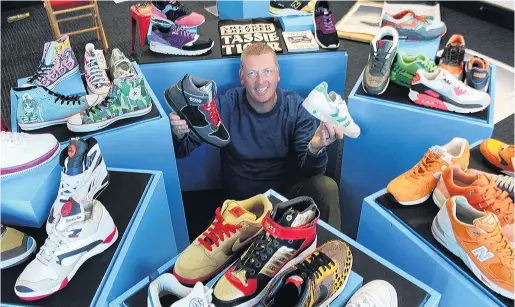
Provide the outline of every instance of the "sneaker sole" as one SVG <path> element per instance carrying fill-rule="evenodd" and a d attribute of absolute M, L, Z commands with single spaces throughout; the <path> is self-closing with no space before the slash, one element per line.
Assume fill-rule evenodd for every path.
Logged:
<path fill-rule="evenodd" d="M 70 131 L 75 132 L 90 132 L 102 129 L 110 125 L 119 120 L 124 119 L 137 117 L 146 115 L 151 112 L 152 107 L 152 103 L 147 108 L 132 112 L 124 114 L 120 116 L 106 120 L 89 124 L 74 125 L 67 122 L 67 126 Z"/>
<path fill-rule="evenodd" d="M 467 114 L 468 113 L 474 113 L 482 111 L 488 107 L 488 105 L 480 108 L 463 108 L 446 102 L 438 97 L 434 97 L 430 95 L 422 93 L 417 92 L 411 89 L 410 88 L 409 98 L 416 104 L 424 106 L 430 108 L 459 113 Z"/>
<path fill-rule="evenodd" d="M 170 46 L 163 45 L 150 42 L 150 50 L 157 53 L 174 55 L 193 56 L 201 55 L 208 52 L 209 51 L 213 48 L 214 44 L 214 42 L 212 42 L 211 46 L 208 48 L 193 51 L 189 51 Z"/>
<path fill-rule="evenodd" d="M 68 119 L 68 117 L 58 119 L 41 122 L 24 124 L 19 122 L 18 123 L 19 126 L 22 130 L 27 131 L 36 130 L 42 128 L 51 126 L 56 125 L 67 123 Z M 69 115 L 72 116 L 73 114 Z"/>

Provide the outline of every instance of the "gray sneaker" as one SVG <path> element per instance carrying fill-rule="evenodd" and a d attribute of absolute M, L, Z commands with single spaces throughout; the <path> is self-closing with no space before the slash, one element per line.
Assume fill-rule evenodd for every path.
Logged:
<path fill-rule="evenodd" d="M 129 75 L 135 75 L 136 73 L 132 64 L 128 58 L 116 47 L 112 52 L 110 62 L 110 71 L 111 79 L 113 80 L 117 78 Z"/>
<path fill-rule="evenodd" d="M 164 94 L 165 100 L 168 104 L 179 116 L 187 121 L 192 131 L 201 141 L 216 147 L 225 147 L 229 142 L 230 138 L 229 134 L 221 120 L 215 99 L 217 89 L 214 81 L 207 80 L 189 75 L 185 75 L 181 80 L 166 90 Z"/>
<path fill-rule="evenodd" d="M 372 95 L 380 95 L 385 91 L 389 83 L 391 67 L 396 55 L 398 43 L 398 33 L 394 28 L 387 26 L 382 28 L 376 36 L 371 42 L 368 61 L 363 74 L 362 85 L 365 92 Z M 392 36 L 392 39 L 384 39 L 388 36 Z"/>

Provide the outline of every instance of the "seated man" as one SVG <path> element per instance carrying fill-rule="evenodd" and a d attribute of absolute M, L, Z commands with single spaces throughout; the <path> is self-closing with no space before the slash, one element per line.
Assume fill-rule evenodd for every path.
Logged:
<path fill-rule="evenodd" d="M 341 225 L 338 187 L 334 180 L 324 175 L 328 160 L 325 148 L 336 140 L 343 138 L 343 132 L 331 124 L 322 122 L 317 128 L 315 119 L 302 107 L 303 98 L 294 92 L 277 87 L 280 80 L 278 63 L 274 50 L 265 43 L 256 43 L 248 46 L 241 55 L 240 81 L 243 86 L 230 89 L 223 95 L 217 97 L 217 106 L 220 111 L 220 116 L 230 135 L 230 143 L 220 150 L 221 160 L 222 185 L 228 198 L 242 200 L 264 192 L 271 188 L 288 198 L 300 196 L 310 196 L 319 207 L 322 219 L 339 230 Z M 190 136 L 188 124 L 175 113 L 170 113 L 170 119 L 173 133 L 175 152 L 178 159 L 184 157 L 201 144 L 196 138 Z"/>

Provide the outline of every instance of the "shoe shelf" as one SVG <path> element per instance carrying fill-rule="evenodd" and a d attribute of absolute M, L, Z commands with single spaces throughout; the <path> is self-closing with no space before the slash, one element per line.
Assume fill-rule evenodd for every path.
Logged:
<path fill-rule="evenodd" d="M 358 242 L 434 289 L 442 295 L 440 302 L 441 306 L 513 306 L 513 301 L 497 294 L 485 286 L 464 264 L 461 259 L 457 257 L 436 241 L 431 232 L 431 225 L 439 209 L 433 201 L 432 196 L 422 204 L 411 206 L 403 206 L 395 202 L 386 192 L 385 188 L 365 198 L 363 205 L 357 238 Z M 481 155 L 478 142 L 471 150 L 471 154 L 469 168 L 492 172 L 490 167 L 485 163 Z"/>
<path fill-rule="evenodd" d="M 489 88 L 491 103 L 489 107 L 482 112 L 470 114 L 460 114 L 428 108 L 414 104 L 408 97 L 409 89 L 402 87 L 390 82 L 386 91 L 382 95 L 372 96 L 365 93 L 362 86 L 362 75 L 358 80 L 348 98 L 349 111 L 353 118 L 361 127 L 361 135 L 356 139 L 345 143 L 343 151 L 342 170 L 340 181 L 340 203 L 346 205 L 342 211 L 343 231 L 353 237 L 356 233 L 363 199 L 369 195 L 385 187 L 390 180 L 415 164 L 430 146 L 446 144 L 454 137 L 462 137 L 473 143 L 479 140 L 489 138 L 493 132 L 495 99 L 494 94 L 495 85 L 496 67 L 491 64 L 491 80 Z"/>
<path fill-rule="evenodd" d="M 119 233 L 118 238 L 112 246 L 102 253 L 86 261 L 79 269 L 75 275 L 63 289 L 45 298 L 30 302 L 19 299 L 14 292 L 14 286 L 17 278 L 30 261 L 35 258 L 33 254 L 28 261 L 13 267 L 2 270 L 1 297 L 1 305 L 44 306 L 62 306 L 73 302 L 72 306 L 106 306 L 108 302 L 127 290 L 136 282 L 156 270 L 177 253 L 175 238 L 173 234 L 173 225 L 167 202 L 164 179 L 161 172 L 144 172 L 136 170 L 110 169 L 110 184 L 98 199 L 106 208 L 115 222 Z M 40 227 L 15 227 L 36 239 L 38 251 L 45 241 L 47 234 L 44 225 Z M 163 242 L 157 245 L 155 238 L 160 238 Z"/>

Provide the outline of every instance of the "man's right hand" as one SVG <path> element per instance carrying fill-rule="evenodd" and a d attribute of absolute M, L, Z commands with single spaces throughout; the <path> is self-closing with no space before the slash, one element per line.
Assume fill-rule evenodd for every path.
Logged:
<path fill-rule="evenodd" d="M 185 135 L 190 132 L 190 130 L 186 121 L 182 119 L 174 112 L 173 112 L 169 114 L 169 115 L 172 131 L 178 138 L 182 140 Z"/>

